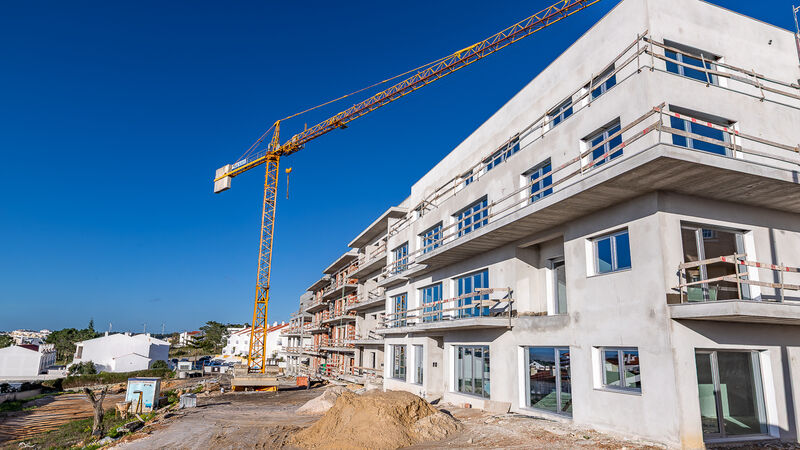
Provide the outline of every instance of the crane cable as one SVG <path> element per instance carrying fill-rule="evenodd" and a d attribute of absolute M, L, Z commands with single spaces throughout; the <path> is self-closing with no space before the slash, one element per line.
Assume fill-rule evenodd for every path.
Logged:
<path fill-rule="evenodd" d="M 301 115 L 344 99 L 364 91 L 389 82 L 403 76 L 415 71 L 419 71 L 423 69 L 438 63 L 471 48 L 477 44 L 472 45 L 451 54 L 396 75 L 360 89 L 296 113 L 279 120 L 284 121 Z M 274 126 L 274 124 L 268 128 L 236 161 L 240 161 L 244 158 L 249 156 L 264 139 Z"/>

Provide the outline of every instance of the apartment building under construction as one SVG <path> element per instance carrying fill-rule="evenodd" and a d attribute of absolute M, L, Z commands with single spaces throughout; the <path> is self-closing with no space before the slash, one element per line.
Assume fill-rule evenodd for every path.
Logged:
<path fill-rule="evenodd" d="M 334 378 L 382 380 L 385 389 L 405 390 L 447 402 L 504 409 L 693 448 L 716 442 L 775 439 L 797 442 L 800 425 L 800 120 L 800 70 L 794 33 L 698 0 L 624 0 L 411 187 L 410 197 L 380 216 L 348 244 L 351 249 L 326 268 L 293 322 L 298 341 L 296 367 Z"/>

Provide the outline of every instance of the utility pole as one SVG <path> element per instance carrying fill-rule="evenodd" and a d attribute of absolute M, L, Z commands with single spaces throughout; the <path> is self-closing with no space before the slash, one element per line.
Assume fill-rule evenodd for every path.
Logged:
<path fill-rule="evenodd" d="M 146 323 L 143 323 L 143 334 L 146 334 Z"/>
<path fill-rule="evenodd" d="M 112 329 L 112 322 L 109 322 L 109 326 L 108 330 L 109 334 L 111 333 Z"/>
<path fill-rule="evenodd" d="M 162 338 L 165 333 L 165 325 L 162 321 Z"/>

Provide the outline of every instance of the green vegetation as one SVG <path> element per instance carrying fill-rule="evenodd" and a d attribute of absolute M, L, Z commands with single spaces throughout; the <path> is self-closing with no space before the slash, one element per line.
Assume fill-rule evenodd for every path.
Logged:
<path fill-rule="evenodd" d="M 158 361 L 153 362 L 151 366 L 151 369 L 168 369 L 168 365 L 166 361 L 160 360 L 156 360 Z"/>
<path fill-rule="evenodd" d="M 170 369 L 149 369 L 146 370 L 122 373 L 116 373 L 102 372 L 98 374 L 91 375 L 69 376 L 63 380 L 62 385 L 63 389 L 103 384 L 112 384 L 124 382 L 129 378 L 138 377 L 158 377 L 164 379 L 172 378 L 174 374 Z"/>
<path fill-rule="evenodd" d="M 66 364 L 72 361 L 76 348 L 75 343 L 100 336 L 100 334 L 95 332 L 93 320 L 90 320 L 89 325 L 84 329 L 80 330 L 73 328 L 68 328 L 52 332 L 46 339 L 46 343 L 54 344 L 58 364 Z"/>
<path fill-rule="evenodd" d="M 219 354 L 226 343 L 229 333 L 227 329 L 229 325 L 224 324 L 214 321 L 209 321 L 203 326 L 199 328 L 205 335 L 195 343 L 194 347 L 199 348 L 210 354 Z"/>
<path fill-rule="evenodd" d="M 29 402 L 50 396 L 54 396 L 63 394 L 63 392 L 59 392 L 57 393 L 50 393 L 42 394 L 23 400 L 7 401 L 0 404 L 0 413 L 5 412 L 18 411 L 29 410 L 35 407 L 29 407 L 25 408 L 23 405 Z"/>
<path fill-rule="evenodd" d="M 14 341 L 12 337 L 11 339 L 11 336 L 3 334 L 4 335 L 0 335 L 0 348 L 3 348 L 8 347 L 14 344 Z"/>
<path fill-rule="evenodd" d="M 90 375 L 97 374 L 96 367 L 92 361 L 85 361 L 85 362 L 73 364 L 74 365 L 69 366 L 69 375 Z"/>

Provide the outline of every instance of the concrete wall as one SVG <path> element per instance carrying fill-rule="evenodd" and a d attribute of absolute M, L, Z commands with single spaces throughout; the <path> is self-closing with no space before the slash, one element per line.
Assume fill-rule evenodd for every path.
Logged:
<path fill-rule="evenodd" d="M 0 349 L 0 378 L 9 377 L 34 376 L 46 371 L 48 366 L 42 368 L 42 354 L 36 351 L 17 346 L 11 346 Z"/>
<path fill-rule="evenodd" d="M 113 334 L 77 343 L 78 350 L 72 364 L 89 361 L 94 363 L 98 371 L 119 372 L 128 371 L 127 368 L 132 366 L 148 368 L 152 361 L 168 359 L 169 343 L 144 335 L 139 335 Z M 149 359 L 147 366 L 142 362 L 134 364 L 132 361 L 139 359 L 129 355 L 135 354 Z M 123 357 L 124 362 L 120 364 L 120 369 L 117 369 L 115 360 Z M 126 367 L 125 371 L 121 367 Z M 142 370 L 138 368 L 132 370 Z"/>

